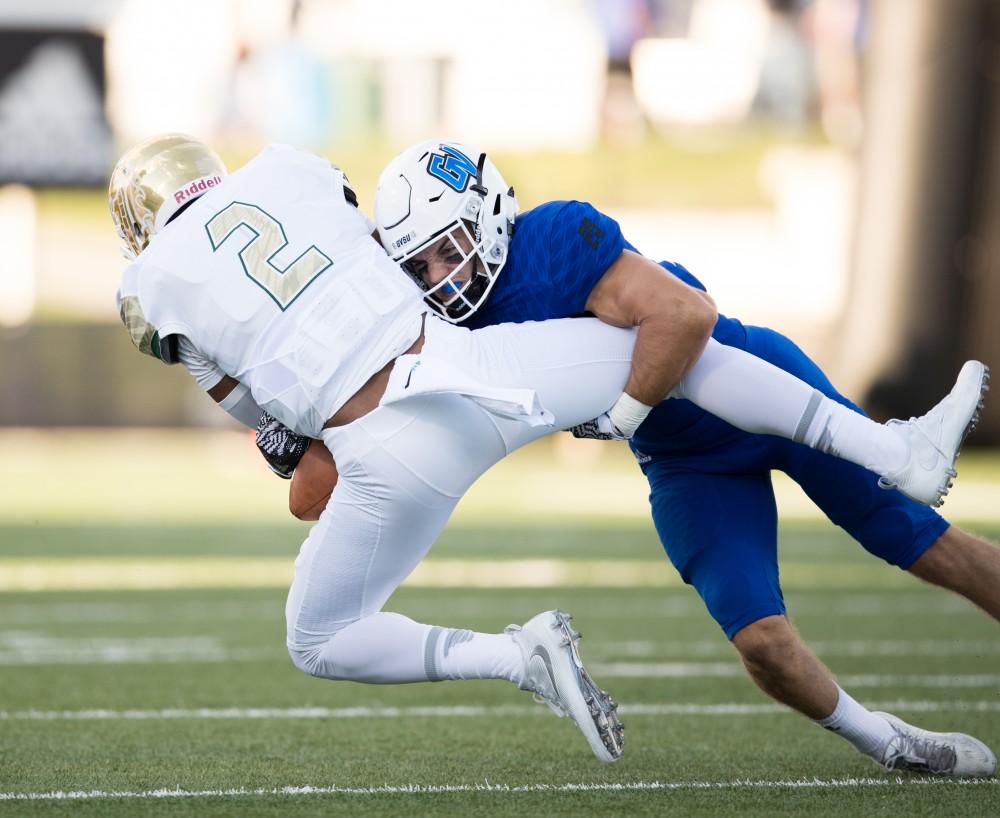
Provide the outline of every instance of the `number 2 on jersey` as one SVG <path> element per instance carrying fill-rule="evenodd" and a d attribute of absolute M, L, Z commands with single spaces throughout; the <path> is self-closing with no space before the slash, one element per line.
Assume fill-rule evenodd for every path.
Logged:
<path fill-rule="evenodd" d="M 288 243 L 282 224 L 256 205 L 239 202 L 233 202 L 212 217 L 205 225 L 213 250 L 217 251 L 240 226 L 245 226 L 255 234 L 239 251 L 239 258 L 247 276 L 262 288 L 283 312 L 325 269 L 332 265 L 333 261 L 313 244 L 282 270 L 271 261 Z"/>

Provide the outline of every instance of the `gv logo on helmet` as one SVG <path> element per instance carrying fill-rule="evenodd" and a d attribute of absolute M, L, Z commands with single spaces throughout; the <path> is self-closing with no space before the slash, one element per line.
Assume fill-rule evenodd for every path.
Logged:
<path fill-rule="evenodd" d="M 463 192 L 468 186 L 470 180 L 476 176 L 477 170 L 476 164 L 465 155 L 453 147 L 442 145 L 441 149 L 444 155 L 432 153 L 428 162 L 427 171 L 430 175 L 442 181 L 459 193 Z"/>

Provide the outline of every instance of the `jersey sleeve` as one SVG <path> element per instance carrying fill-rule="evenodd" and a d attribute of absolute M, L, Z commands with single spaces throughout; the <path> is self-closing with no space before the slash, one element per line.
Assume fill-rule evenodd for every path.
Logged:
<path fill-rule="evenodd" d="M 685 283 L 692 287 L 703 291 L 707 291 L 705 285 L 685 267 L 677 262 L 667 261 L 661 261 L 659 265 L 680 279 Z"/>
<path fill-rule="evenodd" d="M 562 314 L 572 315 L 585 312 L 586 301 L 595 285 L 628 245 L 617 222 L 588 203 L 572 201 L 563 203 L 556 218 L 552 219 L 549 235 L 549 265 L 553 291 L 559 292 L 563 305 Z"/>
<path fill-rule="evenodd" d="M 163 334 L 146 318 L 134 285 L 137 278 L 137 261 L 127 269 L 120 288 L 116 292 L 116 304 L 121 319 L 133 343 L 140 352 L 155 358 L 167 364 L 177 364 L 176 338 L 169 333 Z"/>
<path fill-rule="evenodd" d="M 179 360 L 194 378 L 202 389 L 207 392 L 219 383 L 224 378 L 224 372 L 212 361 L 202 354 L 186 336 L 178 336 L 178 354 Z"/>

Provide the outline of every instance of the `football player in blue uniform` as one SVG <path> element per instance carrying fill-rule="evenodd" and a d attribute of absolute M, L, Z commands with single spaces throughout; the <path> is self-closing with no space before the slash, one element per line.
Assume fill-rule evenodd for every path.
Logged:
<path fill-rule="evenodd" d="M 953 775 L 991 775 L 996 767 L 995 755 L 973 737 L 926 732 L 889 714 L 870 712 L 841 689 L 789 622 L 778 577 L 776 508 L 770 476 L 772 468 L 788 473 L 830 518 L 876 556 L 927 581 L 955 591 L 1000 620 L 1000 549 L 950 524 L 931 509 L 893 490 L 870 471 L 790 439 L 742 432 L 684 399 L 669 399 L 630 418 L 641 421 L 633 435 L 609 414 L 573 431 L 577 436 L 626 439 L 649 482 L 653 521 L 667 554 L 685 582 L 693 586 L 740 655 L 750 675 L 761 690 L 844 738 L 883 767 Z M 672 275 L 699 291 L 705 286 L 681 264 L 646 260 L 623 235 L 618 223 L 588 203 L 554 200 L 519 215 L 513 193 L 486 155 L 457 142 L 428 141 L 405 150 L 382 172 L 376 202 L 376 222 L 384 247 L 425 290 L 428 303 L 445 319 L 471 327 L 592 314 L 618 326 L 639 321 L 620 304 L 634 302 L 650 276 Z M 712 337 L 723 345 L 739 348 L 798 377 L 835 402 L 861 413 L 793 342 L 772 329 L 747 325 L 720 314 Z"/>

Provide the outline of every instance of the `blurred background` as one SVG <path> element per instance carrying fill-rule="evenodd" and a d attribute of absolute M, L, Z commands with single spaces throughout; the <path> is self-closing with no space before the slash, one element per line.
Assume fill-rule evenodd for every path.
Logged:
<path fill-rule="evenodd" d="M 114 295 L 124 265 L 105 202 L 107 176 L 120 152 L 160 131 L 185 131 L 215 145 L 233 169 L 270 141 L 291 142 L 323 154 L 346 170 L 368 213 L 380 169 L 404 146 L 432 135 L 461 139 L 491 153 L 526 209 L 552 199 L 587 199 L 619 220 L 628 239 L 650 257 L 680 261 L 704 282 L 724 313 L 786 332 L 825 367 L 837 385 L 879 418 L 923 412 L 947 391 L 962 359 L 1000 360 L 1000 2 L 992 0 L 0 0 L 0 793 L 299 785 L 483 781 L 756 780 L 872 775 L 868 762 L 759 695 L 698 598 L 667 562 L 649 519 L 646 483 L 625 446 L 554 435 L 503 460 L 474 486 L 430 554 L 388 604 L 419 621 L 493 632 L 554 606 L 577 613 L 589 669 L 621 701 L 629 723 L 629 761 L 598 772 L 567 720 L 533 718 L 522 693 L 505 684 L 372 686 L 320 682 L 293 669 L 284 646 L 283 604 L 295 554 L 308 529 L 287 512 L 287 484 L 268 472 L 247 430 L 236 428 L 184 371 L 136 353 L 116 315 Z M 781 580 L 796 625 L 854 696 L 933 729 L 969 730 L 996 747 L 1000 736 L 1000 647 L 995 623 L 968 604 L 870 557 L 779 474 Z M 995 395 L 959 464 L 960 479 L 944 510 L 982 536 L 1000 538 L 1000 400 Z M 927 813 L 930 787 L 871 790 L 869 807 L 841 786 L 813 806 L 801 789 L 752 793 L 761 814 L 795 809 L 850 815 Z M 940 814 L 995 814 L 989 787 L 936 788 Z M 625 800 L 570 802 L 511 801 L 518 813 L 620 814 Z M 715 813 L 724 785 L 699 792 L 690 809 Z M 137 815 L 136 804 L 100 802 L 93 814 Z M 397 808 L 375 800 L 372 815 L 414 811 L 405 793 Z M 734 814 L 746 815 L 748 793 L 733 792 Z M 463 812 L 494 815 L 493 799 Z M 451 715 L 429 720 L 428 704 Z"/>
<path fill-rule="evenodd" d="M 879 418 L 923 412 L 947 390 L 962 359 L 975 356 L 993 364 L 1000 358 L 1000 139 L 1000 5 L 993 0 L 244 0 L 92 0 L 5 0 L 0 12 L 0 520 L 31 526 L 58 519 L 198 516 L 222 520 L 239 513 L 285 525 L 284 484 L 270 478 L 248 441 L 183 372 L 136 354 L 114 312 L 114 292 L 123 266 L 103 195 L 109 170 L 128 145 L 158 131 L 181 130 L 214 144 L 234 168 L 270 141 L 290 142 L 325 154 L 346 170 L 369 212 L 378 172 L 397 151 L 416 140 L 439 134 L 473 142 L 493 155 L 527 209 L 548 199 L 584 198 L 618 218 L 627 237 L 648 256 L 681 261 L 707 284 L 722 312 L 787 332 L 829 371 L 835 383 Z M 538 445 L 535 462 L 471 497 L 459 513 L 481 520 L 530 503 L 567 462 L 588 478 L 566 493 L 565 509 L 643 519 L 646 489 L 623 447 L 590 445 L 559 435 Z M 988 489 L 966 483 L 952 505 L 958 515 L 991 516 Z M 971 443 L 983 447 L 1000 441 L 1000 401 L 993 401 Z M 792 492 L 782 495 L 785 513 L 810 515 L 808 502 Z"/>

